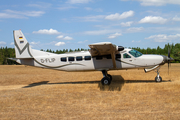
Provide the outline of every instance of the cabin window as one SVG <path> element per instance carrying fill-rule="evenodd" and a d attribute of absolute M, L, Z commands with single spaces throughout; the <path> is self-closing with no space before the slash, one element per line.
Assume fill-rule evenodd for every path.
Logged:
<path fill-rule="evenodd" d="M 85 56 L 84 59 L 87 60 L 91 60 L 91 56 Z"/>
<path fill-rule="evenodd" d="M 66 57 L 62 57 L 61 60 L 62 62 L 66 62 L 67 60 L 67 58 Z"/>
<path fill-rule="evenodd" d="M 82 61 L 82 56 L 77 56 L 76 59 L 76 61 Z"/>
<path fill-rule="evenodd" d="M 108 59 L 112 59 L 111 54 L 108 55 L 104 56 Z"/>
<path fill-rule="evenodd" d="M 96 60 L 101 60 L 103 57 L 104 56 L 96 56 Z"/>
<path fill-rule="evenodd" d="M 131 56 L 126 53 L 124 55 L 123 53 L 123 58 L 131 58 Z"/>
<path fill-rule="evenodd" d="M 74 57 L 68 57 L 68 61 L 74 61 Z"/>
<path fill-rule="evenodd" d="M 121 58 L 121 54 L 116 54 L 116 59 L 120 59 Z"/>

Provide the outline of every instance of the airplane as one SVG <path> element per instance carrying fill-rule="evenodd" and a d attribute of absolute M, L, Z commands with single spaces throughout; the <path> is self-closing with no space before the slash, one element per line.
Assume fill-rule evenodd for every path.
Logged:
<path fill-rule="evenodd" d="M 154 70 L 157 74 L 155 78 L 156 83 L 157 82 L 161 82 L 163 78 L 159 75 L 159 71 L 160 67 L 166 63 L 168 63 L 168 69 L 169 67 L 169 63 L 174 60 L 174 59 L 170 57 L 170 51 L 168 52 L 168 56 L 160 55 L 153 55 L 143 54 L 138 51 L 131 49 L 125 48 L 122 46 L 117 46 L 113 44 L 110 42 L 103 42 L 91 44 L 89 45 L 90 49 L 89 51 L 74 52 L 70 53 L 58 54 L 51 53 L 33 49 L 31 47 L 21 30 L 15 30 L 13 31 L 14 37 L 14 41 L 16 58 L 9 58 L 21 64 L 38 67 L 58 70 L 65 71 L 101 71 L 103 75 L 103 77 L 101 80 L 102 85 L 110 85 L 112 80 L 112 76 L 108 73 L 108 71 L 112 70 L 116 70 L 139 69 L 144 69 L 145 73 L 149 72 Z"/>

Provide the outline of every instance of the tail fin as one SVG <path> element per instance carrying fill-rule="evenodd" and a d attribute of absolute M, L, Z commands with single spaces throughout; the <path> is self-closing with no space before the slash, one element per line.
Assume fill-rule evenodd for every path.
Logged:
<path fill-rule="evenodd" d="M 33 58 L 29 51 L 31 51 L 31 48 L 28 42 L 23 34 L 21 30 L 17 30 L 13 31 L 14 33 L 14 42 L 15 48 L 16 58 Z"/>

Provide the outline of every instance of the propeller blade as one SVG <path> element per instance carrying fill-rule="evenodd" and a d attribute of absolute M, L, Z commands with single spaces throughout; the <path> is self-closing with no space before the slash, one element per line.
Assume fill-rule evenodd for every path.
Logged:
<path fill-rule="evenodd" d="M 171 51 L 168 47 L 168 58 L 170 58 L 170 51 Z"/>
<path fill-rule="evenodd" d="M 169 65 L 170 61 L 168 59 L 168 76 L 169 74 Z"/>
<path fill-rule="evenodd" d="M 168 47 L 168 76 L 169 74 L 169 66 L 171 59 L 170 55 L 171 51 L 170 47 L 169 49 Z"/>

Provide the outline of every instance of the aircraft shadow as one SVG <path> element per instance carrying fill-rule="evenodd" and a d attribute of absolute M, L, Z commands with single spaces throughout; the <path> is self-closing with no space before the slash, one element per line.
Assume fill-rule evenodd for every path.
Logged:
<path fill-rule="evenodd" d="M 23 87 L 23 88 L 27 88 L 39 86 L 44 85 L 62 84 L 98 84 L 98 88 L 102 91 L 121 91 L 123 86 L 125 85 L 123 84 L 136 83 L 156 83 L 155 80 L 124 80 L 124 78 L 120 75 L 112 75 L 113 80 L 112 81 L 110 85 L 102 85 L 101 81 L 83 81 L 69 82 L 65 82 L 53 83 L 49 83 L 49 81 L 44 81 L 33 83 Z M 164 80 L 161 82 L 171 82 L 171 80 Z"/>
<path fill-rule="evenodd" d="M 122 87 L 124 86 L 125 82 L 124 78 L 120 75 L 112 75 L 112 80 L 110 85 L 103 85 L 101 84 L 103 83 L 99 82 L 98 86 L 101 91 L 121 91 Z"/>

